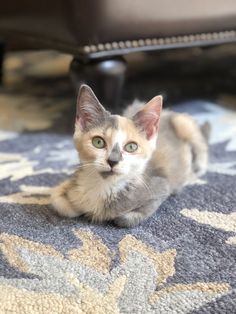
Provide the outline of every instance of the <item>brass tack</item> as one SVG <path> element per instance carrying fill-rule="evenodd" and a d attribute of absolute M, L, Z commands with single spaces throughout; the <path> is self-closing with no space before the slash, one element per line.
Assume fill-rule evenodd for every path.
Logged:
<path fill-rule="evenodd" d="M 85 53 L 90 53 L 90 51 L 91 51 L 89 46 L 85 46 L 84 45 L 83 50 Z"/>
<path fill-rule="evenodd" d="M 97 47 L 99 51 L 103 51 L 104 49 L 104 45 L 102 44 L 98 44 Z"/>

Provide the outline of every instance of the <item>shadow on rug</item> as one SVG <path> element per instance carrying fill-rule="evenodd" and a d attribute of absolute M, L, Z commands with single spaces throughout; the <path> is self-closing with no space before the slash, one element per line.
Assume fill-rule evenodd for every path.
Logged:
<path fill-rule="evenodd" d="M 65 178 L 72 172 L 78 161 L 72 142 L 73 119 L 75 102 L 69 80 L 64 75 L 69 61 L 67 57 L 48 53 L 44 53 L 10 55 L 6 63 L 7 70 L 6 85 L 0 92 L 0 208 L 1 212 L 0 229 L 0 313 L 168 313 L 235 313 L 236 305 L 235 289 L 236 285 L 236 134 L 236 95 L 221 96 L 217 102 L 209 102 L 205 100 L 195 100 L 177 103 L 172 109 L 181 112 L 190 112 L 200 122 L 209 121 L 212 126 L 210 160 L 207 175 L 194 185 L 186 187 L 181 194 L 170 197 L 151 218 L 140 226 L 132 229 L 118 229 L 111 225 L 93 225 L 79 219 L 62 219 L 52 212 L 49 202 L 50 188 Z M 228 105 L 235 105 L 234 110 L 219 106 L 218 102 Z M 32 65 L 40 55 L 41 60 L 37 65 Z M 54 73 L 55 77 L 49 76 L 47 72 Z"/>

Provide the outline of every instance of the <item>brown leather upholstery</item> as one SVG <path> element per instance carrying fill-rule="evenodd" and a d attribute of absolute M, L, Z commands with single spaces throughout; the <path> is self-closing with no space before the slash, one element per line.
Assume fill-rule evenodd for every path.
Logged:
<path fill-rule="evenodd" d="M 84 46 L 92 47 L 92 51 L 87 48 L 87 53 L 96 52 L 94 45 L 101 43 L 110 43 L 124 41 L 134 41 L 140 39 L 151 38 L 169 37 L 202 33 L 208 33 L 221 32 L 225 30 L 236 30 L 236 0 L 200 0 L 196 1 L 184 0 L 82 0 L 43 0 L 39 1 L 25 0 L 9 0 L 0 2 L 0 34 L 5 35 L 13 35 L 17 38 L 30 37 L 34 42 L 44 46 L 46 48 L 53 48 L 76 54 L 82 52 L 86 53 Z M 122 48 L 131 48 L 135 45 L 135 41 L 133 44 L 128 44 Z M 148 42 L 138 45 L 143 47 L 148 46 Z M 112 50 L 108 44 L 104 51 Z M 233 32 L 230 37 L 235 40 Z M 120 43 L 119 49 L 123 47 Z"/>
<path fill-rule="evenodd" d="M 5 38 L 7 42 L 21 48 L 42 48 L 53 49 L 73 54 L 74 58 L 71 64 L 70 71 L 73 82 L 77 89 L 83 81 L 92 86 L 102 103 L 109 107 L 119 107 L 125 77 L 126 63 L 122 56 L 128 53 L 138 51 L 145 51 L 193 46 L 199 46 L 230 42 L 236 41 L 236 0 L 117 0 L 41 0 L 37 1 L 31 0 L 0 0 L 0 38 Z M 4 49 L 0 49 L 1 54 Z"/>

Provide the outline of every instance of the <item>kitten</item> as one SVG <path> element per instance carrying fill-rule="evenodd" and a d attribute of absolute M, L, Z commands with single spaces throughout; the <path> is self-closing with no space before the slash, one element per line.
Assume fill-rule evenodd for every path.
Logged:
<path fill-rule="evenodd" d="M 206 137 L 200 128 L 190 116 L 163 110 L 161 120 L 162 96 L 156 96 L 145 105 L 140 104 L 129 107 L 126 113 L 127 117 L 111 114 L 103 108 L 91 89 L 84 84 L 80 89 L 77 104 L 77 113 L 74 136 L 75 147 L 79 153 L 80 164 L 72 177 L 54 189 L 51 196 L 51 201 L 54 208 L 60 215 L 70 217 L 84 215 L 93 221 L 99 222 L 112 220 L 118 225 L 124 227 L 134 227 L 153 214 L 164 200 L 170 195 L 199 176 L 205 173 L 207 165 L 208 147 Z"/>

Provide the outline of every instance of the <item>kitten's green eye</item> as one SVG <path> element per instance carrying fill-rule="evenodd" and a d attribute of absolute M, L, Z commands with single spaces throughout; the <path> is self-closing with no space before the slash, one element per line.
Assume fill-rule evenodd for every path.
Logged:
<path fill-rule="evenodd" d="M 130 153 L 135 152 L 137 150 L 138 146 L 135 142 L 131 142 L 127 144 L 126 144 L 124 148 L 125 150 L 126 151 Z"/>
<path fill-rule="evenodd" d="M 104 139 L 98 136 L 94 137 L 93 136 L 92 142 L 93 146 L 99 149 L 101 149 L 105 147 L 105 141 L 103 140 Z"/>

